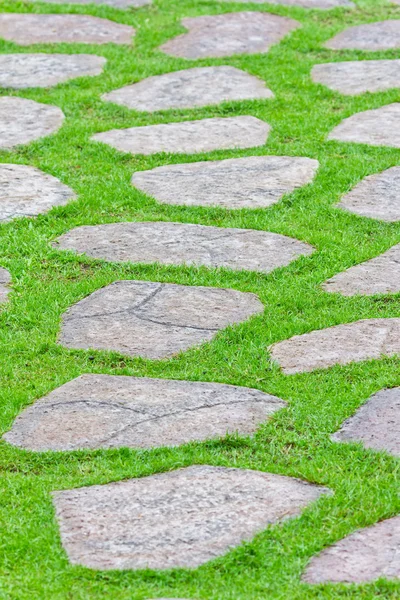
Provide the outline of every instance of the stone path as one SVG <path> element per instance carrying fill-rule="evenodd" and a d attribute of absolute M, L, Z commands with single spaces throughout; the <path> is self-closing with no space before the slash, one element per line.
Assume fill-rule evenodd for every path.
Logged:
<path fill-rule="evenodd" d="M 200 107 L 217 104 L 224 101 L 233 101 L 250 99 L 273 98 L 273 93 L 266 86 L 264 81 L 242 70 L 229 66 L 215 66 L 213 67 L 199 67 L 151 77 L 130 85 L 103 95 L 101 99 L 141 111 L 151 112 L 179 108 L 189 108 Z"/>
<path fill-rule="evenodd" d="M 133 7 L 140 7 L 151 4 L 153 0 L 46 0 L 46 3 L 59 4 L 87 4 L 108 5 L 115 8 L 121 8 L 121 9 Z"/>
<path fill-rule="evenodd" d="M 271 127 L 263 121 L 251 116 L 238 116 L 225 118 L 212 118 L 194 121 L 189 121 L 112 130 L 94 135 L 91 139 L 105 143 L 122 152 L 149 155 L 162 152 L 173 153 L 196 153 L 207 152 L 218 149 L 242 149 L 260 146 L 265 144 Z"/>
<path fill-rule="evenodd" d="M 378 22 L 360 25 L 349 28 L 341 32 L 325 44 L 325 47 L 331 49 L 350 49 L 372 51 L 395 49 L 400 47 L 400 20 L 388 20 L 386 21 Z"/>
<path fill-rule="evenodd" d="M 329 134 L 328 139 L 347 142 L 351 142 L 367 144 L 375 146 L 386 146 L 400 148 L 400 103 L 394 103 L 383 107 L 355 114 L 344 120 Z"/>
<path fill-rule="evenodd" d="M 322 84 L 345 95 L 356 95 L 368 92 L 377 92 L 400 87 L 400 60 L 371 60 L 369 61 L 351 61 L 340 63 L 328 63 L 315 65 L 312 70 L 312 78 L 314 82 Z"/>
<path fill-rule="evenodd" d="M 236 2 L 241 3 L 266 4 L 264 3 L 272 4 L 290 6 L 299 6 L 303 8 L 328 10 L 340 7 L 355 7 L 354 3 L 350 0 L 235 0 Z M 227 1 L 231 0 L 224 0 Z"/>
<path fill-rule="evenodd" d="M 400 579 L 400 571 L 400 516 L 398 516 L 378 523 L 368 528 L 359 530 L 333 545 L 311 560 L 303 579 L 305 582 L 315 584 L 328 582 L 341 583 L 364 583 L 374 581 L 380 578 L 391 579 Z"/>
<path fill-rule="evenodd" d="M 156 168 L 152 170 L 136 172 L 132 178 L 132 184 L 161 203 L 195 206 L 219 206 L 229 209 L 254 208 L 266 208 L 276 203 L 285 195 L 311 182 L 320 164 L 315 159 L 299 157 L 260 156 L 244 158 L 171 165 Z"/>
<path fill-rule="evenodd" d="M 209 16 L 204 16 L 182 19 L 182 24 L 189 32 L 168 41 L 160 47 L 161 51 L 172 56 L 193 59 L 197 59 L 209 57 L 221 57 L 242 54 L 264 53 L 268 51 L 271 46 L 277 43 L 290 32 L 298 28 L 300 23 L 292 19 L 271 14 L 256 12 L 238 12 L 233 13 Z"/>
<path fill-rule="evenodd" d="M 277 362 L 285 374 L 290 374 L 306 372 L 338 365 L 344 365 L 354 362 L 382 358 L 386 356 L 394 356 L 400 353 L 400 318 L 368 319 L 332 327 L 293 337 L 275 344 L 270 347 L 272 360 Z"/>
<path fill-rule="evenodd" d="M 167 569 L 179 567 L 196 567 L 225 553 L 245 540 L 249 540 L 268 525 L 300 514 L 301 510 L 327 492 L 326 488 L 315 486 L 293 478 L 256 471 L 207 466 L 193 466 L 188 468 L 142 478 L 58 492 L 53 494 L 63 545 L 72 563 L 96 569 Z"/>
<path fill-rule="evenodd" d="M 9 272 L 5 269 L 1 267 L 0 268 L 0 304 L 2 304 L 6 302 L 8 297 L 9 291 L 8 286 L 11 281 L 11 276 Z"/>
<path fill-rule="evenodd" d="M 286 403 L 278 398 L 254 389 L 211 383 L 87 374 L 67 383 L 27 408 L 16 420 L 11 430 L 3 436 L 6 441 L 16 446 L 35 451 L 60 450 L 67 451 L 88 448 L 149 448 L 161 446 L 175 446 L 192 441 L 199 441 L 224 436 L 228 433 L 251 434 L 276 411 L 284 407 Z"/>
<path fill-rule="evenodd" d="M 95 292 L 70 308 L 64 316 L 60 341 L 62 345 L 72 348 L 111 350 L 131 356 L 140 356 L 151 359 L 159 359 L 172 356 L 191 347 L 213 339 L 219 330 L 248 319 L 253 315 L 263 312 L 264 307 L 255 294 L 239 292 L 231 289 L 196 287 L 140 281 L 118 281 Z"/>

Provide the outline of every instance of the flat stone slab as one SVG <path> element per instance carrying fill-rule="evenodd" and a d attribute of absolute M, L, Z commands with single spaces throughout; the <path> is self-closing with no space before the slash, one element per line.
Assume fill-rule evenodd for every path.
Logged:
<path fill-rule="evenodd" d="M 298 6 L 303 8 L 328 10 L 340 7 L 355 7 L 354 3 L 350 0 L 235 0 L 236 2 L 241 3 L 263 4 L 267 3 L 272 4 L 290 6 Z M 224 0 L 227 1 L 231 0 Z"/>
<path fill-rule="evenodd" d="M 61 127 L 64 119 L 64 115 L 60 108 L 51 105 L 43 104 L 30 100 L 17 97 L 9 97 L 5 96 L 0 98 L 0 148 L 7 149 L 11 149 L 21 144 L 27 144 L 38 139 L 54 133 Z"/>
<path fill-rule="evenodd" d="M 315 65 L 312 70 L 312 78 L 314 82 L 322 84 L 333 90 L 345 95 L 356 95 L 368 92 L 374 93 L 400 87 L 400 60 L 371 60 L 367 61 L 351 61 L 340 63 L 328 63 Z"/>
<path fill-rule="evenodd" d="M 389 105 L 355 114 L 344 120 L 329 134 L 328 139 L 346 142 L 351 142 L 367 144 L 375 146 L 386 146 L 400 148 L 400 103 L 394 103 Z"/>
<path fill-rule="evenodd" d="M 0 38 L 25 46 L 40 43 L 79 43 L 102 44 L 106 43 L 131 44 L 135 31 L 132 27 L 92 16 L 73 14 L 24 14 L 2 13 L 0 17 Z"/>
<path fill-rule="evenodd" d="M 170 165 L 156 168 L 152 170 L 136 172 L 132 178 L 132 184 L 161 203 L 191 206 L 218 206 L 229 209 L 254 208 L 266 208 L 276 203 L 285 195 L 311 182 L 318 168 L 319 164 L 317 160 L 300 157 L 261 156 L 224 160 Z"/>
<path fill-rule="evenodd" d="M 149 448 L 163 446 L 175 446 L 192 441 L 200 441 L 224 436 L 228 433 L 253 434 L 261 423 L 267 420 L 272 414 L 287 405 L 283 400 L 257 390 L 221 384 L 103 375 L 86 374 L 69 382 L 27 408 L 16 420 L 12 428 L 4 437 L 10 444 L 34 451 L 64 451 L 84 449 L 131 447 L 136 448 Z"/>
<path fill-rule="evenodd" d="M 252 316 L 263 312 L 264 307 L 256 295 L 228 289 L 197 287 L 139 281 L 118 281 L 93 293 L 70 308 L 64 315 L 60 340 L 61 344 L 70 348 L 94 349 L 115 351 L 131 356 L 139 356 L 151 359 L 158 359 L 172 356 L 191 347 L 213 339 L 220 329 L 246 320 Z"/>
<path fill-rule="evenodd" d="M 185 567 L 197 567 L 227 552 L 245 540 L 250 540 L 269 525 L 300 514 L 303 509 L 330 490 L 293 478 L 257 471 L 207 466 L 193 466 L 166 473 L 113 483 L 57 492 L 53 495 L 63 545 L 72 564 L 77 564 L 96 569 L 167 569 Z"/>
<path fill-rule="evenodd" d="M 354 49 L 370 51 L 386 50 L 400 48 L 400 20 L 387 20 L 384 21 L 360 25 L 351 27 L 339 33 L 325 44 L 325 47 L 331 49 Z"/>
<path fill-rule="evenodd" d="M 194 121 L 189 121 L 112 130 L 94 135 L 91 139 L 102 142 L 120 151 L 133 154 L 149 155 L 162 152 L 175 153 L 196 153 L 207 152 L 218 149 L 242 149 L 260 146 L 265 144 L 271 127 L 265 122 L 251 116 L 237 116 L 224 118 L 212 118 Z"/>
<path fill-rule="evenodd" d="M 121 8 L 121 9 L 133 7 L 141 7 L 147 5 L 152 4 L 152 0 L 46 0 L 46 3 L 59 4 L 78 4 L 82 5 L 87 4 L 108 5 L 114 8 Z"/>
<path fill-rule="evenodd" d="M 8 286 L 11 281 L 11 276 L 9 272 L 5 269 L 1 267 L 0 268 L 0 304 L 1 304 L 7 301 L 8 296 L 9 292 Z"/>
<path fill-rule="evenodd" d="M 396 516 L 378 523 L 370 527 L 359 530 L 328 548 L 311 560 L 303 578 L 306 583 L 318 584 L 327 582 L 338 583 L 367 583 L 381 578 L 390 579 L 398 579 L 400 575 L 400 556 L 399 552 L 400 542 L 400 517 Z"/>
<path fill-rule="evenodd" d="M 102 96 L 103 100 L 115 103 L 139 111 L 151 112 L 161 110 L 200 107 L 217 104 L 226 101 L 232 101 L 273 97 L 273 93 L 267 88 L 262 80 L 239 69 L 229 66 L 216 66 L 214 67 L 199 67 L 147 78 L 139 82 L 108 93 Z"/>
<path fill-rule="evenodd" d="M 272 45 L 276 44 L 290 32 L 301 26 L 299 22 L 289 18 L 260 12 L 238 12 L 209 16 L 204 16 L 182 19 L 182 24 L 189 32 L 181 35 L 168 41 L 159 48 L 164 53 L 172 56 L 193 59 L 197 59 L 209 57 L 221 57 L 239 54 L 266 53 Z"/>
<path fill-rule="evenodd" d="M 278 363 L 285 374 L 290 374 L 306 372 L 338 365 L 345 365 L 349 363 L 381 358 L 400 354 L 400 318 L 384 318 L 380 319 L 368 319 L 314 331 L 310 333 L 296 336 L 275 344 L 270 347 L 272 360 Z"/>

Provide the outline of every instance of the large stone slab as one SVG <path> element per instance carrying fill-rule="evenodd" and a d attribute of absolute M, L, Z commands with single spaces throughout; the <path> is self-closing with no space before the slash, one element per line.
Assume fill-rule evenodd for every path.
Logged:
<path fill-rule="evenodd" d="M 286 194 L 292 192 L 296 189 L 311 182 L 320 164 L 316 160 L 302 157 L 261 156 L 223 160 L 171 165 L 156 168 L 152 170 L 136 172 L 132 178 L 132 185 L 153 197 L 160 203 L 194 206 L 219 206 L 229 209 L 254 208 L 265 208 L 276 203 Z"/>
<path fill-rule="evenodd" d="M 324 46 L 330 49 L 351 49 L 373 51 L 394 49 L 400 47 L 400 20 L 388 20 L 351 27 L 343 31 L 327 42 Z"/>
<path fill-rule="evenodd" d="M 367 144 L 375 146 L 386 146 L 400 148 L 400 103 L 394 103 L 389 105 L 359 113 L 345 119 L 329 134 L 328 139 L 346 142 L 351 142 Z"/>
<path fill-rule="evenodd" d="M 303 580 L 308 583 L 316 584 L 328 582 L 337 583 L 367 583 L 381 578 L 388 579 L 399 579 L 400 573 L 400 517 L 396 516 L 364 529 L 359 530 L 328 548 L 312 559 L 305 573 Z"/>
<path fill-rule="evenodd" d="M 60 340 L 60 344 L 72 348 L 111 350 L 132 356 L 140 356 L 151 359 L 158 359 L 171 356 L 179 352 L 214 338 L 218 331 L 230 325 L 244 321 L 255 314 L 263 312 L 264 307 L 255 294 L 239 292 L 231 289 L 196 287 L 140 281 L 118 281 L 95 292 L 72 307 L 64 315 Z"/>
<path fill-rule="evenodd" d="M 245 540 L 249 540 L 269 525 L 297 515 L 308 505 L 329 490 L 293 478 L 257 471 L 207 466 L 193 466 L 166 473 L 99 486 L 54 492 L 54 500 L 63 545 L 72 563 L 96 569 L 166 569 L 182 567 L 196 567 L 225 553 Z"/>
<path fill-rule="evenodd" d="M 133 7 L 140 7 L 151 4 L 153 0 L 46 0 L 46 3 L 59 4 L 82 4 L 80 5 L 89 4 L 106 5 L 110 6 L 114 8 L 121 8 L 121 9 Z M 42 1 L 40 0 L 34 0 L 37 1 Z"/>
<path fill-rule="evenodd" d="M 370 60 L 368 61 L 351 61 L 340 63 L 328 63 L 315 65 L 312 70 L 312 78 L 314 82 L 322 84 L 335 91 L 337 91 L 345 95 L 355 95 L 370 92 L 372 93 L 400 87 L 400 60 Z"/>
<path fill-rule="evenodd" d="M 67 383 L 27 408 L 16 420 L 11 430 L 3 438 L 13 445 L 36 451 L 131 447 L 136 448 L 150 448 L 160 446 L 174 446 L 192 441 L 200 441 L 236 432 L 245 435 L 253 434 L 259 425 L 275 412 L 287 404 L 281 400 L 258 390 L 221 384 L 88 374 Z"/>
<path fill-rule="evenodd" d="M 400 318 L 362 320 L 311 332 L 307 334 L 299 335 L 275 344 L 270 347 L 272 360 L 277 362 L 286 374 L 306 372 L 338 365 L 345 365 L 350 363 L 396 355 L 400 354 Z"/>
<path fill-rule="evenodd" d="M 298 6 L 303 8 L 328 10 L 340 7 L 355 7 L 354 3 L 350 0 L 236 0 L 236 2 L 241 3 L 263 4 L 267 3 L 269 4 L 273 4 L 289 6 Z M 231 0 L 224 0 L 229 1 Z"/>
<path fill-rule="evenodd" d="M 1 267 L 0 268 L 0 305 L 5 302 L 6 302 L 8 297 L 9 291 L 8 286 L 11 281 L 11 276 L 9 272 L 5 269 Z"/>
<path fill-rule="evenodd" d="M 51 105 L 43 104 L 30 100 L 22 98 L 5 96 L 0 98 L 0 148 L 7 149 L 11 149 L 21 144 L 27 144 L 33 141 L 56 132 L 61 126 L 64 119 L 64 115 L 60 108 Z"/>
<path fill-rule="evenodd" d="M 239 54 L 263 53 L 268 51 L 271 46 L 277 43 L 290 32 L 299 27 L 300 23 L 292 19 L 271 14 L 256 12 L 233 13 L 182 19 L 182 25 L 190 31 L 168 41 L 160 47 L 160 51 L 173 56 L 191 59 L 197 59 L 209 57 L 221 57 Z"/>
<path fill-rule="evenodd" d="M 273 94 L 260 79 L 232 66 L 215 66 L 213 67 L 199 67 L 147 78 L 139 82 L 108 93 L 102 96 L 103 100 L 112 102 L 135 110 L 151 112 L 161 110 L 201 107 L 221 103 L 219 102 L 264 98 L 272 98 Z"/>
<path fill-rule="evenodd" d="M 225 118 L 212 118 L 194 121 L 189 121 L 112 130 L 94 135 L 91 139 L 105 143 L 120 151 L 128 153 L 149 155 L 162 152 L 175 153 L 196 153 L 207 152 L 218 149 L 242 149 L 265 145 L 270 129 L 268 124 L 252 116 L 237 116 Z"/>
<path fill-rule="evenodd" d="M 25 46 L 40 43 L 79 43 L 102 44 L 107 43 L 130 44 L 135 31 L 132 27 L 93 16 L 73 14 L 32 14 L 26 13 L 22 14 L 4 13 L 0 15 L 0 38 Z"/>

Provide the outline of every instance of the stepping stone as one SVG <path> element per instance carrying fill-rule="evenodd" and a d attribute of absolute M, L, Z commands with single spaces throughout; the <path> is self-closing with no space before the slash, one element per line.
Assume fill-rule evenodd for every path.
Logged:
<path fill-rule="evenodd" d="M 389 105 L 355 114 L 344 120 L 329 134 L 328 139 L 346 142 L 352 142 L 372 145 L 375 146 L 386 146 L 400 148 L 400 103 L 394 103 Z"/>
<path fill-rule="evenodd" d="M 244 3 L 263 4 L 267 3 L 272 4 L 290 6 L 298 6 L 303 8 L 328 10 L 340 7 L 355 7 L 354 3 L 350 0 L 234 0 L 237 2 Z M 227 1 L 232 1 L 230 0 L 224 0 Z"/>
<path fill-rule="evenodd" d="M 139 281 L 118 281 L 93 293 L 73 306 L 64 314 L 60 343 L 70 348 L 109 350 L 132 356 L 139 356 L 151 359 L 159 359 L 172 356 L 191 347 L 213 339 L 219 330 L 248 319 L 253 315 L 263 313 L 264 307 L 256 295 L 228 289 L 197 287 Z"/>
<path fill-rule="evenodd" d="M 400 87 L 400 60 L 371 60 L 369 61 L 352 61 L 340 63 L 328 63 L 315 65 L 312 70 L 312 78 L 314 82 L 322 84 L 335 91 L 337 91 L 345 95 L 355 95 L 370 92 L 372 93 Z"/>
<path fill-rule="evenodd" d="M 333 435 L 332 440 L 340 442 L 362 442 L 366 448 L 382 451 L 386 451 L 395 456 L 400 456 L 400 439 L 399 435 L 400 427 L 400 387 L 382 390 L 373 396 L 358 410 L 356 414 L 346 421 L 338 432 Z"/>
<path fill-rule="evenodd" d="M 9 272 L 5 269 L 0 267 L 0 304 L 1 304 L 7 301 L 7 299 L 9 292 L 8 286 L 11 281 L 11 276 Z"/>
<path fill-rule="evenodd" d="M 98 569 L 163 569 L 197 567 L 227 552 L 245 540 L 250 540 L 269 525 L 300 514 L 303 509 L 330 490 L 290 477 L 250 470 L 199 465 L 155 475 L 107 484 L 56 492 L 53 495 L 63 545 L 72 564 Z"/>
<path fill-rule="evenodd" d="M 46 0 L 46 3 L 63 4 L 80 4 L 82 5 L 87 4 L 108 5 L 115 8 L 121 8 L 140 7 L 151 4 L 153 0 Z"/>
<path fill-rule="evenodd" d="M 30 100 L 22 98 L 5 96 L 0 98 L 0 148 L 7 149 L 11 149 L 21 144 L 27 144 L 38 139 L 54 133 L 61 127 L 64 119 L 64 115 L 60 108 L 51 105 L 43 104 Z"/>
<path fill-rule="evenodd" d="M 299 335 L 275 344 L 270 348 L 272 360 L 277 362 L 285 374 L 290 374 L 306 372 L 338 365 L 345 365 L 350 363 L 381 358 L 400 354 L 400 318 L 384 318 L 380 319 L 368 319 L 315 331 L 307 334 Z"/>
<path fill-rule="evenodd" d="M 131 26 L 116 23 L 109 20 L 92 16 L 73 14 L 22 14 L 2 13 L 0 17 L 0 38 L 25 46 L 40 43 L 78 43 L 101 44 L 107 43 L 126 44 L 131 44 L 135 31 Z"/>
<path fill-rule="evenodd" d="M 325 47 L 331 49 L 351 49 L 373 51 L 394 49 L 400 47 L 400 20 L 387 20 L 383 21 L 361 25 L 351 27 L 341 32 L 326 43 Z"/>
<path fill-rule="evenodd" d="M 370 527 L 359 530 L 328 548 L 312 559 L 303 578 L 303 582 L 315 584 L 328 582 L 337 583 L 365 583 L 374 581 L 380 578 L 390 579 L 400 579 L 400 556 L 399 552 L 400 542 L 400 517 L 396 516 L 378 523 Z"/>
<path fill-rule="evenodd" d="M 189 121 L 112 130 L 94 135 L 91 139 L 105 143 L 118 150 L 125 153 L 149 155 L 162 152 L 173 153 L 187 153 L 191 154 L 211 151 L 218 149 L 243 149 L 265 145 L 271 127 L 263 121 L 251 116 L 237 116 L 225 118 L 212 118 L 194 121 Z"/>
<path fill-rule="evenodd" d="M 89 448 L 117 448 L 121 447 L 144 448 L 171 446 L 225 436 L 228 433 L 253 434 L 261 422 L 265 421 L 275 412 L 287 404 L 278 398 L 254 389 L 219 384 L 117 376 L 87 374 L 67 383 L 27 408 L 16 420 L 11 430 L 4 437 L 10 444 L 34 451 L 65 451 Z"/>
<path fill-rule="evenodd" d="M 273 94 L 260 79 L 234 67 L 226 66 L 217 66 L 213 67 L 199 67 L 147 78 L 139 82 L 108 93 L 102 96 L 103 100 L 112 102 L 135 110 L 151 112 L 161 110 L 201 107 L 222 103 L 220 102 L 265 98 L 272 98 Z"/>
<path fill-rule="evenodd" d="M 21 54 L 8 54 L 0 55 L 0 87 L 19 89 L 34 87 L 45 88 L 65 82 L 76 77 L 100 75 L 107 60 L 103 57 L 92 55 L 79 54 L 75 55 L 57 54 Z"/>
<path fill-rule="evenodd" d="M 209 57 L 221 57 L 242 54 L 265 53 L 290 32 L 301 26 L 299 22 L 289 18 L 260 12 L 238 12 L 233 13 L 182 19 L 182 25 L 190 31 L 168 41 L 159 48 L 164 53 L 172 56 L 193 59 L 197 59 Z"/>
<path fill-rule="evenodd" d="M 17 217 L 23 217 L 36 216 L 49 210 L 55 206 L 64 205 L 76 197 L 73 191 L 67 186 L 63 184 L 56 178 L 33 167 L 15 164 L 0 164 L 0 221 L 7 221 Z"/>
<path fill-rule="evenodd" d="M 319 166 L 318 160 L 300 157 L 261 156 L 244 158 L 171 165 L 156 168 L 152 170 L 136 172 L 132 178 L 132 184 L 161 203 L 191 206 L 219 206 L 229 209 L 254 208 L 266 208 L 276 203 L 285 195 L 311 182 Z"/>
<path fill-rule="evenodd" d="M 395 293 L 400 292 L 400 243 L 383 254 L 375 258 L 355 266 L 344 272 L 340 273 L 327 281 L 323 286 L 326 291 L 331 292 L 337 292 L 347 296 L 352 296 L 360 294 L 369 295 Z"/>

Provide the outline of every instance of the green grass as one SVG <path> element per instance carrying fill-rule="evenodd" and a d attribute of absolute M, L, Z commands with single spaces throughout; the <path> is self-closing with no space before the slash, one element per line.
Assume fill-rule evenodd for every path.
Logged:
<path fill-rule="evenodd" d="M 400 295 L 349 298 L 323 292 L 320 284 L 335 273 L 375 256 L 400 241 L 400 224 L 387 224 L 345 213 L 334 206 L 341 196 L 367 175 L 400 164 L 400 150 L 326 141 L 326 136 L 342 119 L 357 112 L 400 101 L 400 90 L 347 98 L 311 82 L 310 71 L 315 63 L 366 58 L 400 58 L 400 50 L 374 53 L 325 50 L 322 43 L 349 25 L 400 17 L 400 10 L 381 0 L 356 0 L 357 10 L 310 11 L 282 6 L 226 3 L 209 0 L 155 0 L 154 6 L 123 11 L 99 6 L 56 5 L 0 0 L 1 12 L 69 12 L 95 15 L 132 25 L 138 30 L 134 46 L 47 45 L 23 48 L 2 40 L 0 52 L 87 52 L 107 57 L 108 62 L 103 76 L 82 78 L 45 90 L 1 91 L 5 95 L 14 95 L 61 107 L 67 117 L 59 133 L 11 152 L 1 151 L 0 161 L 33 165 L 59 178 L 77 192 L 78 200 L 35 219 L 20 219 L 0 226 L 0 265 L 10 270 L 13 281 L 10 303 L 0 314 L 0 432 L 8 431 L 21 409 L 65 382 L 89 372 L 222 382 L 258 388 L 286 399 L 290 405 L 261 427 L 253 438 L 230 436 L 217 441 L 187 444 L 178 448 L 137 451 L 129 449 L 51 453 L 24 452 L 0 441 L 0 599 L 84 600 L 89 599 L 138 600 L 159 596 L 221 600 L 400 599 L 400 584 L 382 580 L 363 586 L 330 585 L 307 586 L 299 579 L 309 559 L 323 548 L 355 530 L 400 512 L 399 461 L 383 453 L 368 451 L 356 444 L 332 444 L 330 435 L 376 390 L 400 385 L 400 359 L 383 359 L 287 377 L 269 361 L 268 345 L 298 334 L 364 318 L 399 317 Z M 110 482 L 202 463 L 263 470 L 298 477 L 332 488 L 334 495 L 320 499 L 298 518 L 270 528 L 226 555 L 195 570 L 100 572 L 70 565 L 61 545 L 50 494 L 54 490 Z M 256 293 L 265 305 L 265 314 L 222 332 L 211 342 L 166 361 L 134 359 L 110 352 L 68 350 L 57 344 L 61 316 L 68 307 L 100 287 L 122 278 L 230 288 Z M 52 249 L 49 242 L 76 225 L 123 221 L 161 220 L 258 229 L 289 235 L 314 245 L 316 252 L 268 275 L 228 270 L 154 265 L 110 264 Z M 313 183 L 285 197 L 281 202 L 266 210 L 230 210 L 161 205 L 130 186 L 130 178 L 135 171 L 173 163 L 267 154 L 318 158 L 321 167 Z M 138 113 L 100 100 L 103 93 L 150 76 L 193 66 L 221 64 L 236 66 L 262 78 L 276 95 L 273 100 L 226 103 L 204 109 Z M 273 130 L 264 148 L 186 156 L 160 154 L 149 157 L 126 155 L 89 140 L 92 134 L 113 128 L 241 114 L 253 115 L 270 123 Z M 294 18 L 303 25 L 267 54 L 195 61 L 175 59 L 157 52 L 157 46 L 182 31 L 181 17 L 257 9 Z"/>

